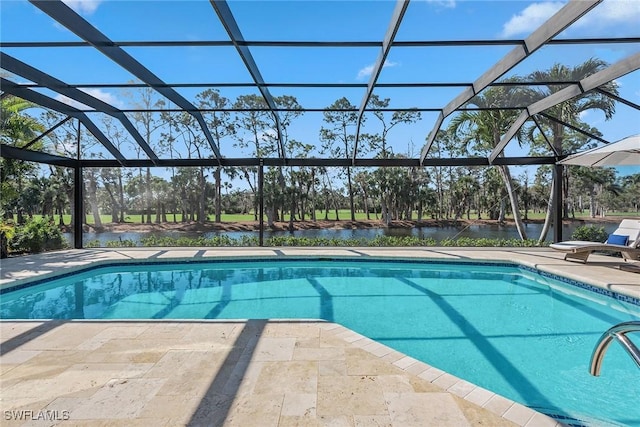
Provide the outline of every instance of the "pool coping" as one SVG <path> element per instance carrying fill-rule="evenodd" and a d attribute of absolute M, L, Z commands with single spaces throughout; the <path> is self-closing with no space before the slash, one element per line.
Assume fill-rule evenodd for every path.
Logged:
<path fill-rule="evenodd" d="M 285 254 L 281 252 L 297 252 L 291 248 L 282 248 L 271 254 L 253 248 L 242 250 L 235 248 L 235 252 L 249 252 L 244 254 L 222 255 L 218 252 L 211 259 L 203 255 L 194 260 L 193 256 L 172 256 L 140 257 L 117 259 L 101 259 L 86 261 L 78 265 L 64 265 L 63 271 L 59 269 L 12 280 L 4 279 L 5 273 L 3 268 L 1 286 L 4 291 L 33 283 L 83 271 L 113 265 L 128 265 L 152 263 L 202 263 L 215 261 L 225 262 L 236 261 L 258 256 L 266 260 L 275 259 L 329 259 L 339 260 L 357 259 L 363 256 L 361 251 L 370 252 L 379 252 L 374 255 L 366 254 L 374 260 L 418 262 L 482 264 L 491 265 L 499 264 L 524 267 L 533 271 L 546 273 L 552 277 L 559 277 L 564 281 L 571 280 L 587 284 L 595 293 L 598 289 L 631 298 L 636 304 L 640 300 L 634 291 L 623 287 L 614 291 L 611 284 L 593 277 L 567 273 L 532 260 L 525 259 L 485 258 L 487 251 L 482 251 L 480 257 L 469 260 L 459 260 L 424 256 L 428 251 L 417 251 L 411 255 L 389 254 L 390 248 L 377 251 L 370 248 L 348 248 L 359 252 L 348 254 L 328 254 L 327 251 L 338 252 L 346 248 L 302 248 L 303 254 Z M 315 321 L 331 324 L 342 339 L 399 368 L 404 371 L 436 385 L 446 391 L 520 426 L 563 425 L 561 421 L 462 379 L 397 351 L 336 323 L 313 319 Z M 172 248 L 166 251 L 207 252 L 212 248 Z M 169 322 L 180 323 L 186 321 L 168 320 L 153 320 L 159 323 Z M 531 248 L 519 248 L 530 256 Z M 120 254 L 133 251 L 119 249 L 114 251 Z M 506 248 L 496 248 L 493 252 L 504 252 Z M 449 248 L 439 248 L 449 252 L 457 252 Z M 288 321 L 285 319 L 272 319 L 273 322 Z M 19 320 L 5 320 L 1 322 L 22 322 Z M 621 275 L 635 273 L 620 272 Z M 402 248 L 406 251 L 414 248 Z M 90 320 L 97 323 L 102 320 Z M 514 251 L 512 247 L 506 251 Z M 125 323 L 131 320 L 123 319 Z M 250 252 L 264 252 L 258 254 Z"/>

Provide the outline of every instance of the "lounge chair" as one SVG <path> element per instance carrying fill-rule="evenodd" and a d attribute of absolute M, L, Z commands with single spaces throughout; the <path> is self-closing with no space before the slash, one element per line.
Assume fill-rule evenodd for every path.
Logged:
<path fill-rule="evenodd" d="M 616 230 L 609 236 L 608 240 L 604 243 L 584 241 L 568 241 L 555 243 L 550 245 L 551 248 L 566 253 L 564 260 L 577 260 L 586 263 L 589 255 L 595 251 L 605 251 L 620 252 L 625 260 L 640 260 L 640 220 L 624 219 Z"/>

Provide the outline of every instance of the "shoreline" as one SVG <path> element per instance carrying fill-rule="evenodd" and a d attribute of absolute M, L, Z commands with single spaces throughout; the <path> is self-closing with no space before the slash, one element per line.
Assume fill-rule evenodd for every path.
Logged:
<path fill-rule="evenodd" d="M 515 227 L 514 221 L 510 219 L 502 223 L 495 220 L 473 220 L 461 219 L 457 221 L 451 220 L 438 220 L 427 219 L 419 221 L 415 220 L 410 221 L 406 220 L 393 221 L 388 227 L 382 220 L 359 220 L 355 221 L 341 220 L 294 221 L 292 229 L 289 222 L 276 222 L 270 227 L 265 224 L 265 228 L 274 231 L 282 231 L 320 229 L 361 229 L 384 228 L 412 228 L 435 227 L 464 227 L 474 225 L 493 226 L 498 225 Z M 96 227 L 90 224 L 84 226 L 84 232 L 161 232 L 165 231 L 188 232 L 231 231 L 259 231 L 259 222 L 255 221 L 239 222 L 227 222 L 217 223 L 208 221 L 204 223 L 191 222 L 143 223 L 107 223 L 100 227 Z M 584 225 L 591 225 L 619 223 L 623 217 L 606 217 L 604 218 L 572 219 L 562 221 L 566 225 L 578 223 Z M 525 224 L 542 224 L 544 219 L 525 220 Z"/>

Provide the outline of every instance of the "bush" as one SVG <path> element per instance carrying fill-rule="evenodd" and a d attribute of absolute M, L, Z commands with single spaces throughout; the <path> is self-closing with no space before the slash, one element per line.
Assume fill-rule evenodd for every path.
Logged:
<path fill-rule="evenodd" d="M 438 242 L 431 237 L 423 238 L 415 236 L 377 236 L 373 239 L 357 238 L 350 238 L 346 239 L 321 237 L 301 237 L 288 235 L 267 237 L 264 242 L 266 247 L 421 247 L 432 246 L 461 247 L 528 247 L 539 246 L 537 240 L 531 239 L 524 241 L 517 239 L 470 238 L 464 237 L 456 239 L 445 239 Z M 151 247 L 174 247 L 178 246 L 187 247 L 258 247 L 258 236 L 243 236 L 239 238 L 232 238 L 225 235 L 218 235 L 209 238 L 201 237 L 169 237 L 149 236 L 143 237 L 140 241 L 140 246 Z M 107 241 L 106 247 L 132 247 L 136 246 L 135 242 L 129 240 Z M 98 240 L 86 243 L 84 247 L 99 247 Z"/>
<path fill-rule="evenodd" d="M 136 247 L 137 245 L 135 241 L 128 239 L 120 239 L 116 241 L 110 241 L 106 242 L 106 247 L 108 248 L 129 247 Z"/>
<path fill-rule="evenodd" d="M 45 218 L 32 218 L 25 224 L 16 228 L 14 237 L 9 243 L 11 247 L 14 251 L 22 251 L 32 253 L 67 248 L 68 244 L 59 227 L 53 222 Z"/>
<path fill-rule="evenodd" d="M 8 221 L 0 220 L 0 258 L 7 258 L 8 254 L 8 245 L 10 240 L 14 238 L 15 232 L 15 227 L 12 221 Z"/>
<path fill-rule="evenodd" d="M 87 248 L 97 248 L 101 247 L 101 245 L 100 240 L 96 239 L 92 240 L 91 240 L 83 244 L 84 247 Z"/>
<path fill-rule="evenodd" d="M 597 242 L 605 242 L 608 237 L 608 233 L 600 226 L 589 225 L 577 227 L 571 236 L 572 240 L 577 240 Z"/>
<path fill-rule="evenodd" d="M 539 246 L 538 241 L 534 239 L 523 240 L 515 238 L 508 239 L 500 238 L 477 238 L 462 237 L 455 239 L 445 239 L 439 242 L 441 246 L 450 247 L 530 247 Z"/>

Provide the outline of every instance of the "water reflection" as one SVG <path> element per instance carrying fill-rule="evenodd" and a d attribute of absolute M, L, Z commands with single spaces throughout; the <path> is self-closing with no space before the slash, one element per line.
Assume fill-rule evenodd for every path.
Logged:
<path fill-rule="evenodd" d="M 312 238 L 318 237 L 325 238 L 352 239 L 373 239 L 379 236 L 393 236 L 397 237 L 408 236 L 423 238 L 432 238 L 437 241 L 461 237 L 474 238 L 486 238 L 503 239 L 520 238 L 514 225 L 502 225 L 493 224 L 485 225 L 431 227 L 411 228 L 379 228 L 357 229 L 311 229 L 290 231 L 279 231 L 265 230 L 264 237 L 288 236 Z M 93 241 L 99 241 L 101 246 L 106 246 L 109 241 L 129 240 L 135 242 L 139 245 L 142 238 L 147 237 L 168 237 L 177 238 L 182 237 L 197 238 L 201 237 L 208 238 L 225 235 L 233 239 L 240 239 L 244 237 L 258 237 L 258 231 L 229 231 L 193 232 L 166 231 L 162 232 L 110 232 L 92 233 L 88 232 L 83 234 L 83 244 Z M 541 232 L 542 224 L 536 223 L 530 223 L 525 226 L 526 232 L 530 238 L 537 238 Z M 563 225 L 563 236 L 568 239 L 581 223 Z M 602 225 L 607 233 L 612 233 L 617 227 L 617 223 L 608 223 Z M 72 233 L 66 233 L 66 237 L 72 244 L 73 237 Z M 548 241 L 553 237 L 553 226 L 548 235 Z"/>

